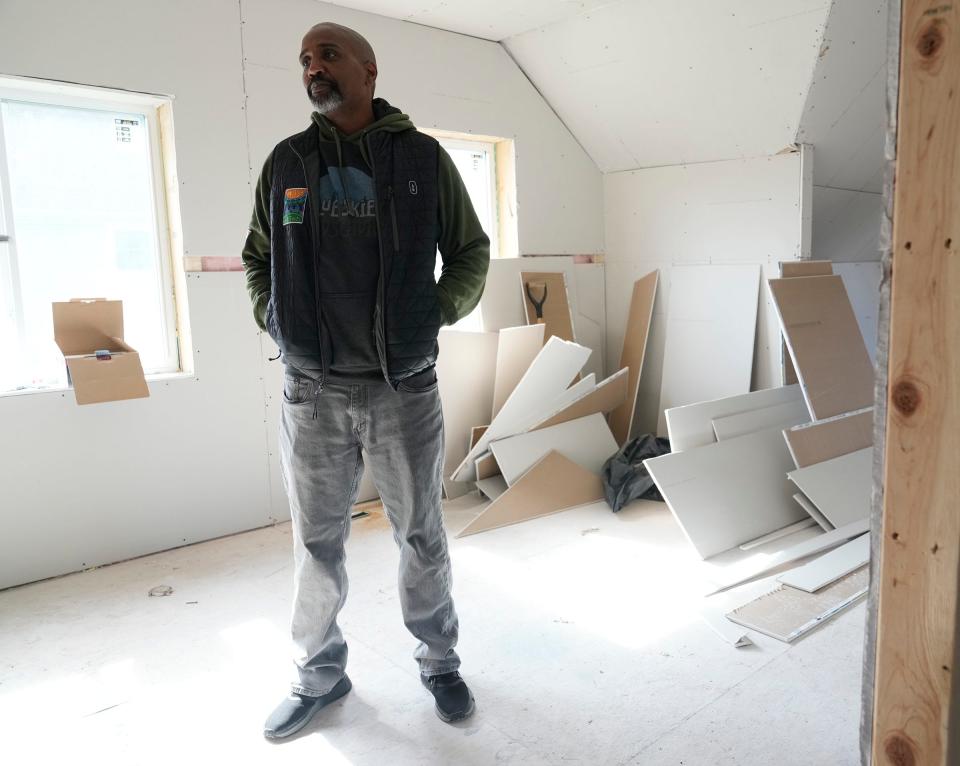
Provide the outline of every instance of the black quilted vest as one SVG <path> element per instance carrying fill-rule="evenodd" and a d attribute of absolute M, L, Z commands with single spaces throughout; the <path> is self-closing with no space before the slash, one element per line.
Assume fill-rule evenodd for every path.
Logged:
<path fill-rule="evenodd" d="M 374 319 L 377 352 L 385 379 L 396 389 L 400 381 L 435 365 L 438 351 L 437 336 L 442 321 L 434 276 L 439 229 L 438 206 L 438 179 L 439 145 L 435 139 L 412 129 L 396 133 L 376 131 L 362 138 L 372 163 L 380 257 L 380 273 Z M 320 199 L 318 181 L 321 176 L 318 127 L 312 124 L 307 130 L 284 141 L 274 148 L 270 205 L 272 287 L 266 311 L 266 327 L 288 362 L 301 369 L 317 371 L 322 384 L 328 371 L 328 352 L 320 330 L 322 270 L 317 268 L 320 225 L 318 206 L 310 202 Z M 306 206 L 302 209 L 302 223 L 284 223 L 285 190 L 307 188 Z"/>

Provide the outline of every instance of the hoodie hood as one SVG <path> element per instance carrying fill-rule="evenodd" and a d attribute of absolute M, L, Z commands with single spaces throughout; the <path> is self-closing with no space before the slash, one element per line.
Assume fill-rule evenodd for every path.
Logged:
<path fill-rule="evenodd" d="M 343 135 L 331 122 L 318 112 L 313 112 L 311 116 L 314 123 L 318 126 L 320 140 L 334 142 L 337 146 L 338 157 L 340 153 L 340 142 L 345 141 L 358 144 L 365 161 L 369 164 L 365 145 L 362 139 L 368 134 L 379 131 L 384 131 L 394 133 L 415 129 L 414 125 L 407 114 L 389 104 L 385 99 L 377 98 L 372 101 L 374 117 L 374 122 L 350 135 Z"/>

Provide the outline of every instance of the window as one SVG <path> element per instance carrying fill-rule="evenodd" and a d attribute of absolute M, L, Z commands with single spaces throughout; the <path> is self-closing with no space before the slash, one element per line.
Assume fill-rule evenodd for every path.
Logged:
<path fill-rule="evenodd" d="M 51 302 L 93 297 L 123 300 L 126 341 L 139 351 L 146 375 L 180 370 L 166 199 L 163 180 L 158 111 L 167 99 L 21 79 L 0 78 L 0 347 L 5 361 L 0 366 L 0 392 L 66 386 L 63 358 L 53 340 Z"/>

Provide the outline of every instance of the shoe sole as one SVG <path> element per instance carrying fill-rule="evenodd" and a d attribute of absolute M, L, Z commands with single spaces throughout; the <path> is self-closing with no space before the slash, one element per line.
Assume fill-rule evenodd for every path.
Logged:
<path fill-rule="evenodd" d="M 440 719 L 446 723 L 452 723 L 462 721 L 472 716 L 475 711 L 475 699 L 471 696 L 469 706 L 467 710 L 461 713 L 450 715 L 443 712 L 437 704 L 435 707 L 435 712 Z"/>
<path fill-rule="evenodd" d="M 316 714 L 344 696 L 352 690 L 352 682 L 345 676 L 346 683 L 345 688 L 340 691 L 335 695 L 326 700 L 322 705 L 318 705 L 309 716 L 299 723 L 281 733 L 264 731 L 264 738 L 274 740 L 286 738 L 298 732 L 310 723 Z"/>

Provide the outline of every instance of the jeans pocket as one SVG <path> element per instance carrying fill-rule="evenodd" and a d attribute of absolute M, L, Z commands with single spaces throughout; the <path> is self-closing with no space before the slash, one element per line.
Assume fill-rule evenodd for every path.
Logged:
<path fill-rule="evenodd" d="M 284 401 L 290 404 L 302 404 L 310 401 L 310 389 L 309 382 L 300 376 L 286 374 L 284 378 L 283 391 L 283 397 Z"/>
<path fill-rule="evenodd" d="M 438 380 L 435 365 L 425 370 L 403 379 L 399 382 L 398 386 L 399 390 L 411 393 L 424 393 L 436 389 L 438 385 Z"/>

